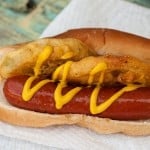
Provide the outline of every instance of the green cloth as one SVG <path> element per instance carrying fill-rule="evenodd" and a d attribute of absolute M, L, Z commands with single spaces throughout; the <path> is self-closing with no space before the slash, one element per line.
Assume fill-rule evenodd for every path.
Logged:
<path fill-rule="evenodd" d="M 57 15 L 69 2 L 71 0 L 0 0 L 0 28 L 0 35 L 1 33 L 0 40 L 0 46 L 8 45 L 27 41 L 30 41 L 38 38 L 45 28 Z"/>
<path fill-rule="evenodd" d="M 141 5 L 145 7 L 150 8 L 150 0 L 128 0 L 128 1 Z"/>

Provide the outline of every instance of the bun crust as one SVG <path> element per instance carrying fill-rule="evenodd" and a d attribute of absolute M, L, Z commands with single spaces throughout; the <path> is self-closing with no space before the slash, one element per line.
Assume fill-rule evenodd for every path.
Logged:
<path fill-rule="evenodd" d="M 45 127 L 53 125 L 75 124 L 82 127 L 88 128 L 99 133 L 105 134 L 116 133 L 124 133 L 124 134 L 137 136 L 142 135 L 150 135 L 150 120 L 138 121 L 121 121 L 113 120 L 105 118 L 100 118 L 89 116 L 77 114 L 54 115 L 25 110 L 14 107 L 8 104 L 3 94 L 3 83 L 1 80 L 0 89 L 0 120 L 7 122 L 11 124 L 22 126 L 33 127 Z M 150 40 L 148 39 L 133 35 L 119 31 L 108 29 L 74 29 L 76 30 L 71 30 L 57 36 L 55 37 L 64 38 L 69 37 L 78 39 L 85 43 L 99 54 L 104 54 L 125 55 L 129 55 L 140 59 L 149 63 L 150 63 Z M 12 50 L 21 46 L 25 44 L 19 45 L 6 47 L 1 49 L 0 54 L 1 58 L 7 51 Z"/>
<path fill-rule="evenodd" d="M 90 47 L 91 49 L 95 50 L 98 54 L 102 55 L 106 54 L 122 56 L 123 55 L 127 55 L 135 57 L 147 62 L 150 63 L 150 39 L 144 38 L 139 36 L 124 32 L 111 29 L 110 29 L 89 28 L 83 29 L 78 29 L 70 30 L 66 32 L 56 36 L 54 37 L 59 38 L 67 38 L 72 37 L 80 40 Z"/>
<path fill-rule="evenodd" d="M 47 114 L 30 111 L 17 108 L 13 107 L 8 104 L 1 104 L 0 102 L 0 120 L 1 120 L 8 123 L 21 126 L 32 127 L 45 127 L 55 125 L 65 125 L 65 124 L 69 125 L 76 124 L 76 125 L 90 129 L 98 133 L 105 134 L 117 133 L 121 133 L 134 136 L 145 135 L 149 135 L 150 133 L 150 124 L 149 120 L 145 121 L 121 121 L 113 120 L 106 118 L 101 118 L 83 115 L 77 114 L 54 115 Z"/>

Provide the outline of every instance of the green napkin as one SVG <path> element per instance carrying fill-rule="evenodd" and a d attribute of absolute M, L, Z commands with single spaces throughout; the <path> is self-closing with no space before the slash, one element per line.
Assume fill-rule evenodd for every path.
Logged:
<path fill-rule="evenodd" d="M 150 0 L 128 0 L 128 1 L 136 3 L 145 7 L 146 7 L 150 8 Z"/>

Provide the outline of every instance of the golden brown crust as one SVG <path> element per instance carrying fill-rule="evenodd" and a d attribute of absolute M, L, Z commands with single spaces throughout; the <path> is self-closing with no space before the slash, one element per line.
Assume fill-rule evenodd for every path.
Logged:
<path fill-rule="evenodd" d="M 101 55 L 107 54 L 120 55 L 118 56 L 124 55 L 128 55 L 133 56 L 149 63 L 150 63 L 150 39 L 127 33 L 124 32 L 111 29 L 110 29 L 89 28 L 83 29 L 78 29 L 70 30 L 66 32 L 56 36 L 54 37 L 61 38 L 67 38 L 71 37 L 76 38 L 80 40 L 84 43 L 88 45 L 91 49 L 96 50 L 97 53 Z"/>
<path fill-rule="evenodd" d="M 87 57 L 75 62 L 72 62 L 72 64 L 69 70 L 68 74 L 66 78 L 67 82 L 74 83 L 88 84 L 88 80 L 90 72 L 96 65 L 102 62 L 105 62 L 107 65 L 107 69 L 105 72 L 105 74 L 103 80 L 103 84 L 104 86 L 119 84 L 117 83 L 124 84 L 124 85 L 137 83 L 142 84 L 146 86 L 150 86 L 150 64 L 144 63 L 144 62 L 132 57 L 122 56 L 100 56 L 96 57 L 90 56 L 91 57 Z M 92 83 L 90 84 L 94 84 L 98 83 L 100 74 L 100 72 L 95 75 Z M 62 70 L 59 74 L 57 80 L 61 80 L 63 75 L 63 71 L 64 67 L 62 67 Z"/>
<path fill-rule="evenodd" d="M 49 45 L 53 48 L 52 53 L 47 60 L 41 67 L 41 73 L 50 75 L 49 74 L 54 71 L 55 68 L 59 65 L 71 59 L 72 60 L 76 61 L 81 59 L 90 55 L 92 55 L 91 52 L 85 44 L 80 41 L 76 39 L 68 38 L 62 39 L 51 38 L 47 39 L 40 39 L 36 41 L 23 45 L 23 44 L 20 46 L 18 45 L 6 48 L 2 48 L 0 52 L 2 54 L 7 54 L 1 58 L 0 61 L 0 75 L 4 78 L 6 78 L 17 75 L 30 75 L 33 73 L 33 69 L 37 60 L 39 53 L 47 46 Z M 67 53 L 68 52 L 72 52 L 72 56 L 68 58 L 62 58 L 63 55 Z M 7 50 L 7 53 L 4 52 Z"/>
<path fill-rule="evenodd" d="M 99 133 L 107 134 L 114 133 L 122 133 L 135 136 L 142 135 L 150 135 L 150 120 L 137 122 L 135 121 L 130 122 L 128 121 L 120 121 L 112 120 L 105 118 L 100 118 L 83 115 L 76 114 L 58 115 L 54 115 L 39 113 L 31 111 L 20 109 L 9 105 L 6 101 L 3 95 L 2 90 L 3 86 L 1 82 L 0 87 L 1 85 L 0 100 L 0 120 L 16 125 L 32 127 L 44 127 L 52 125 L 75 124 L 84 127 L 88 128 Z M 76 38 L 82 41 L 90 47 L 97 51 L 100 54 L 111 53 L 117 55 L 123 55 L 127 53 L 129 55 L 134 56 L 149 63 L 150 61 L 150 40 L 140 37 L 125 33 L 119 31 L 102 29 L 78 29 L 76 30 L 72 30 L 57 36 L 62 38 L 69 37 Z M 11 46 L 1 50 L 0 57 L 8 50 L 12 50 L 17 47 Z"/>

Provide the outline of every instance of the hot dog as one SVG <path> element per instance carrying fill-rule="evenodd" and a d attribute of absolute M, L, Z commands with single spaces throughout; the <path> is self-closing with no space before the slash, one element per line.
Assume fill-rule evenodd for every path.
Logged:
<path fill-rule="evenodd" d="M 150 44 L 149 39 L 144 38 L 114 30 L 100 29 L 76 29 L 59 35 L 54 38 L 48 38 L 44 39 L 21 46 L 3 57 L 0 63 L 0 74 L 2 78 L 6 78 L 3 91 L 5 96 L 9 103 L 22 109 L 30 110 L 34 117 L 36 111 L 37 115 L 48 116 L 44 113 L 50 113 L 49 117 L 52 116 L 54 123 L 47 122 L 42 124 L 38 122 L 41 120 L 36 118 L 37 121 L 36 125 L 26 121 L 19 123 L 22 121 L 10 121 L 11 119 L 2 119 L 2 120 L 16 124 L 28 126 L 46 126 L 52 124 L 70 124 L 74 123 L 94 130 L 101 133 L 109 133 L 122 132 L 126 134 L 137 135 L 146 135 L 150 134 L 150 125 L 148 120 L 150 117 L 150 97 L 149 93 L 150 79 L 150 63 L 149 52 Z M 53 117 L 60 118 L 68 115 L 72 116 L 68 120 L 64 119 L 64 121 L 57 120 Z M 88 125 L 88 121 L 87 118 L 95 120 L 95 125 Z M 108 128 L 97 127 L 99 123 L 104 123 Z M 73 121 L 72 118 L 77 116 L 80 118 Z M 114 127 L 112 129 L 112 123 L 116 124 L 118 128 Z M 147 120 L 146 124 L 141 121 L 138 120 Z M 127 130 L 127 126 L 131 126 L 131 128 Z M 19 56 L 24 58 L 18 60 Z M 36 50 L 33 49 L 36 45 Z"/>
<path fill-rule="evenodd" d="M 26 80 L 27 80 L 28 76 L 14 76 L 16 77 L 9 78 L 6 82 L 4 88 L 4 92 L 7 99 L 12 105 L 30 110 L 33 110 L 37 112 L 43 112 L 53 114 L 65 114 L 69 113 L 78 114 L 82 114 L 91 115 L 89 108 L 90 96 L 92 92 L 93 88 L 92 87 L 88 88 L 84 88 L 76 95 L 73 98 L 70 102 L 61 109 L 59 110 L 55 108 L 54 97 L 54 92 L 56 88 L 56 83 L 51 82 L 42 87 L 32 98 L 29 102 L 30 103 L 23 101 L 23 100 L 21 96 L 21 93 Z M 102 113 L 94 115 L 97 117 L 109 118 L 117 120 L 132 120 L 149 119 L 149 92 L 150 88 L 144 88 L 135 90 L 129 93 L 125 93 L 119 97 L 119 99 L 111 105 L 111 107 Z M 102 103 L 112 95 L 120 89 L 118 88 L 110 88 L 106 87 L 108 88 L 103 88 L 99 94 L 98 100 L 98 104 Z M 71 86 L 64 89 L 64 94 L 70 90 L 75 86 Z M 20 100 L 22 100 L 22 101 L 20 104 Z"/>

